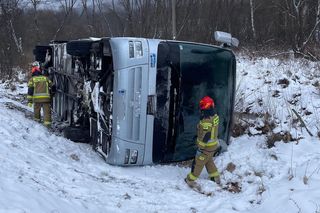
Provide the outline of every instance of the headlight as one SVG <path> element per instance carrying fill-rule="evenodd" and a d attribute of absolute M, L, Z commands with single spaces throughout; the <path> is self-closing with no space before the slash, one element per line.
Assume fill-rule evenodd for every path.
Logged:
<path fill-rule="evenodd" d="M 136 164 L 137 162 L 138 156 L 138 152 L 139 151 L 135 150 L 126 149 L 125 154 L 124 164 Z"/>
<path fill-rule="evenodd" d="M 138 151 L 136 150 L 131 150 L 130 157 L 130 164 L 136 164 L 137 162 L 138 155 Z"/>

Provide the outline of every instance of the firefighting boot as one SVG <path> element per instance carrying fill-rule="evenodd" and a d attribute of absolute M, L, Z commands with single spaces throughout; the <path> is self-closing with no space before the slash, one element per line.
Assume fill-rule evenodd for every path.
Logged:
<path fill-rule="evenodd" d="M 201 186 L 195 181 L 190 180 L 187 178 L 184 179 L 188 186 L 196 190 L 201 191 Z"/>
<path fill-rule="evenodd" d="M 211 177 L 210 180 L 218 184 L 219 186 L 221 183 L 220 176 L 215 176 L 217 177 Z"/>

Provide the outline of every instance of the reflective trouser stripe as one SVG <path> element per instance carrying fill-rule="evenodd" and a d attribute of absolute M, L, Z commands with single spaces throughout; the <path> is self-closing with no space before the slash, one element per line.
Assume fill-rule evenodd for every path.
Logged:
<path fill-rule="evenodd" d="M 199 177 L 195 176 L 194 176 L 191 172 L 188 174 L 188 178 L 193 181 L 194 181 Z"/>
<path fill-rule="evenodd" d="M 50 95 L 39 95 L 35 94 L 33 97 L 33 99 L 37 99 L 50 98 Z"/>
<path fill-rule="evenodd" d="M 198 145 L 205 147 L 207 147 L 214 146 L 218 144 L 218 141 L 216 141 L 205 143 L 199 140 L 197 140 Z"/>
<path fill-rule="evenodd" d="M 47 127 L 51 127 L 51 122 L 45 121 L 44 120 L 44 125 Z"/>
<path fill-rule="evenodd" d="M 211 173 L 210 172 L 209 177 L 218 177 L 220 175 L 218 171 L 215 172 Z"/>

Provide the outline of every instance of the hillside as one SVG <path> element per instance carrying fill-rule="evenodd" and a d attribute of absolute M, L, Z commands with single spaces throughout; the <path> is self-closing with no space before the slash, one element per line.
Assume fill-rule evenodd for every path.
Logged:
<path fill-rule="evenodd" d="M 222 174 L 222 188 L 208 180 L 205 170 L 201 175 L 199 182 L 207 192 L 213 192 L 212 196 L 207 196 L 194 192 L 187 187 L 183 180 L 190 170 L 189 166 L 179 165 L 155 165 L 129 168 L 112 166 L 105 163 L 102 158 L 95 153 L 88 144 L 73 143 L 30 119 L 32 109 L 25 106 L 17 97 L 26 92 L 26 84 L 16 84 L 16 91 L 11 91 L 4 82 L 0 87 L 0 212 L 156 212 L 289 212 L 320 212 L 320 154 L 319 126 L 320 112 L 320 64 L 308 62 L 302 60 L 254 59 L 239 57 L 237 66 L 238 72 L 237 80 L 238 82 L 236 104 L 236 130 L 227 151 L 218 156 L 215 161 Z M 306 131 L 298 117 L 304 121 L 312 136 Z M 294 109 L 299 116 L 294 115 Z"/>

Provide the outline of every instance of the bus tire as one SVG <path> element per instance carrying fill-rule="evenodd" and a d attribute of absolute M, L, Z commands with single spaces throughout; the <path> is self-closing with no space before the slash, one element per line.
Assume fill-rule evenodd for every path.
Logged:
<path fill-rule="evenodd" d="M 74 142 L 81 143 L 89 143 L 90 141 L 90 135 L 89 130 L 83 128 L 71 127 L 66 127 L 63 131 L 64 137 Z"/>
<path fill-rule="evenodd" d="M 84 57 L 89 55 L 90 53 L 90 49 L 93 42 L 94 41 L 86 40 L 80 40 L 78 41 L 71 41 L 67 43 L 67 52 L 68 54 L 73 56 Z"/>
<path fill-rule="evenodd" d="M 34 50 L 33 48 L 33 53 L 35 57 L 35 60 L 41 62 L 39 63 L 44 63 L 45 61 L 47 49 L 48 51 L 48 48 L 51 55 L 52 50 L 50 46 L 36 46 Z"/>

